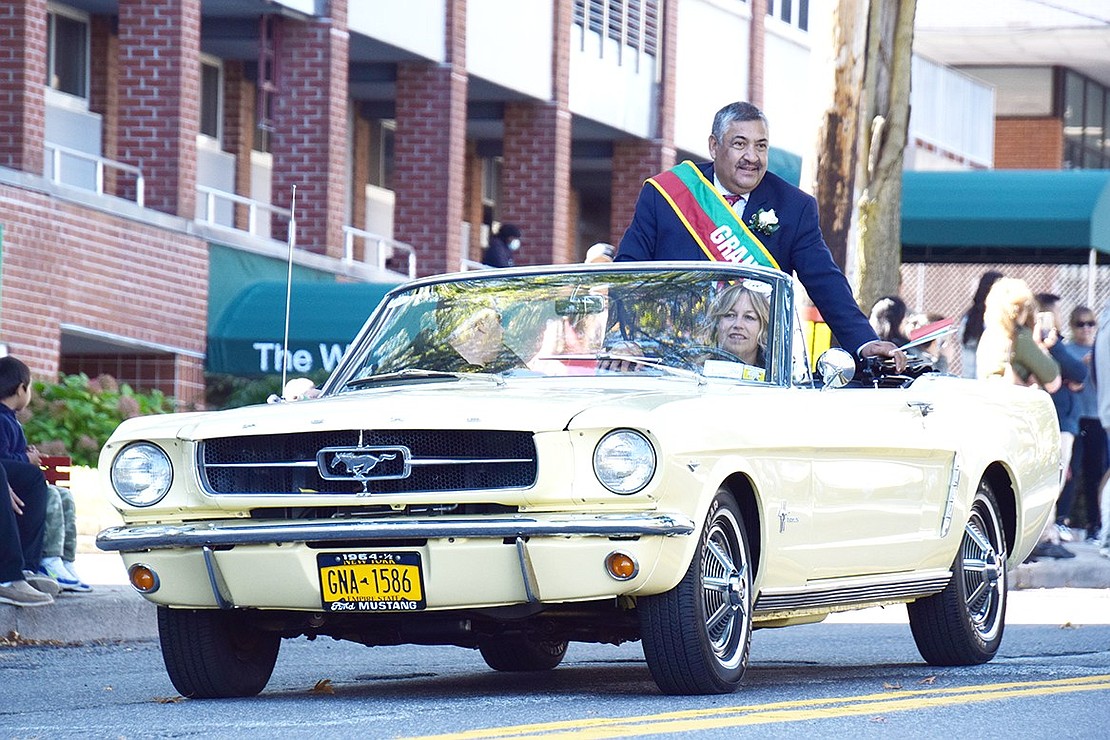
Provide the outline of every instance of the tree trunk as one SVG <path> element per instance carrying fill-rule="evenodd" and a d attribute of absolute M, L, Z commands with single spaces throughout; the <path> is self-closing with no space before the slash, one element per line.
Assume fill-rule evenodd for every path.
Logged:
<path fill-rule="evenodd" d="M 868 0 L 839 0 L 834 11 L 831 30 L 832 39 L 831 58 L 834 68 L 831 105 L 824 113 L 817 143 L 814 194 L 818 202 L 820 229 L 836 262 L 844 269 L 847 263 L 848 244 L 855 193 L 858 120 L 863 79 Z"/>
<path fill-rule="evenodd" d="M 866 311 L 881 295 L 896 294 L 900 286 L 900 238 L 902 163 L 908 128 L 911 57 L 916 0 L 838 0 L 832 27 L 834 82 L 831 105 L 825 112 L 818 139 L 815 196 L 818 201 L 821 231 L 834 257 L 849 277 L 857 301 Z"/>
<path fill-rule="evenodd" d="M 858 302 L 867 309 L 881 296 L 900 293 L 901 241 L 900 236 L 903 162 L 908 130 L 913 28 L 917 0 L 884 0 L 872 3 L 869 26 L 867 64 L 860 118 L 859 155 L 856 166 L 859 192 L 857 211 L 858 235 L 854 290 Z"/>

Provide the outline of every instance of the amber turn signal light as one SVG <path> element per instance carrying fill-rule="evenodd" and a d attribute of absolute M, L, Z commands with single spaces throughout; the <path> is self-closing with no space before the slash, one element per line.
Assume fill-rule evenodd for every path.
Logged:
<path fill-rule="evenodd" d="M 128 569 L 129 580 L 132 586 L 141 593 L 151 593 L 157 591 L 160 585 L 159 579 L 155 572 L 147 566 L 140 564 L 135 564 Z"/>
<path fill-rule="evenodd" d="M 615 551 L 608 555 L 605 562 L 607 572 L 615 579 L 621 581 L 625 581 L 635 577 L 639 571 L 639 567 L 637 561 L 629 554 L 619 551 Z"/>

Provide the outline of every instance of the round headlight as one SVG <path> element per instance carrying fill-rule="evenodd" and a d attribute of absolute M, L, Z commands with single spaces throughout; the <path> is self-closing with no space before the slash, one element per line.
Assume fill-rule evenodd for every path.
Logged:
<path fill-rule="evenodd" d="M 171 486 L 173 475 L 172 467 L 168 456 L 163 450 L 152 444 L 143 442 L 133 444 L 123 449 L 114 459 L 111 466 L 111 480 L 114 490 L 120 498 L 131 505 L 143 507 L 155 504 L 165 496 Z"/>
<path fill-rule="evenodd" d="M 609 490 L 615 493 L 624 495 L 636 493 L 645 487 L 651 479 L 655 470 L 655 454 L 651 443 L 640 433 L 630 430 L 616 430 L 605 435 L 595 449 L 593 459 L 594 472 L 600 483 Z"/>

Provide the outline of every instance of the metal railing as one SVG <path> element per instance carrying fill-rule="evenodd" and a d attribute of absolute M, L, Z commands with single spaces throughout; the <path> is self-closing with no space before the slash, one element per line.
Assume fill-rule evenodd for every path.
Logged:
<path fill-rule="evenodd" d="M 48 153 L 51 166 L 49 178 L 53 183 L 78 187 L 83 187 L 70 182 L 63 181 L 63 162 L 67 159 L 75 159 L 93 164 L 95 172 L 93 188 L 98 195 L 104 195 L 105 169 L 117 170 L 135 176 L 135 201 L 139 207 L 144 207 L 145 189 L 145 181 L 141 170 L 137 167 L 103 157 L 49 142 L 45 142 L 44 149 Z"/>
<path fill-rule="evenodd" d="M 479 270 L 492 269 L 492 267 L 481 262 L 465 258 L 460 259 L 460 271 L 464 272 L 472 270 Z"/>
<path fill-rule="evenodd" d="M 242 206 L 247 209 L 248 219 L 247 232 L 256 236 L 270 236 L 258 232 L 260 211 L 269 216 L 277 215 L 283 217 L 288 221 L 291 217 L 290 209 L 255 200 L 233 193 L 205 186 L 198 185 L 196 189 L 203 199 L 204 205 L 203 217 L 198 217 L 198 220 L 211 225 L 242 231 L 236 227 L 234 217 L 236 206 Z M 216 221 L 217 204 L 226 202 L 232 205 L 232 224 L 221 224 Z"/>
<path fill-rule="evenodd" d="M 349 263 L 356 261 L 355 250 L 355 240 L 359 240 L 363 243 L 362 257 L 360 261 L 377 265 L 380 269 L 388 270 L 387 263 L 400 253 L 407 258 L 407 273 L 410 279 L 415 278 L 417 274 L 415 248 L 409 244 L 351 226 L 344 226 L 344 260 Z"/>

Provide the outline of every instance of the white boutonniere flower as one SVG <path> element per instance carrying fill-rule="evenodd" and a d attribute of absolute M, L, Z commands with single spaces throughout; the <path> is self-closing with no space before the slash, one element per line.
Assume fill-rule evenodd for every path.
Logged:
<path fill-rule="evenodd" d="M 761 208 L 757 212 L 753 214 L 748 223 L 749 228 L 753 231 L 765 235 L 771 235 L 779 229 L 780 225 L 774 209 L 766 210 Z"/>

